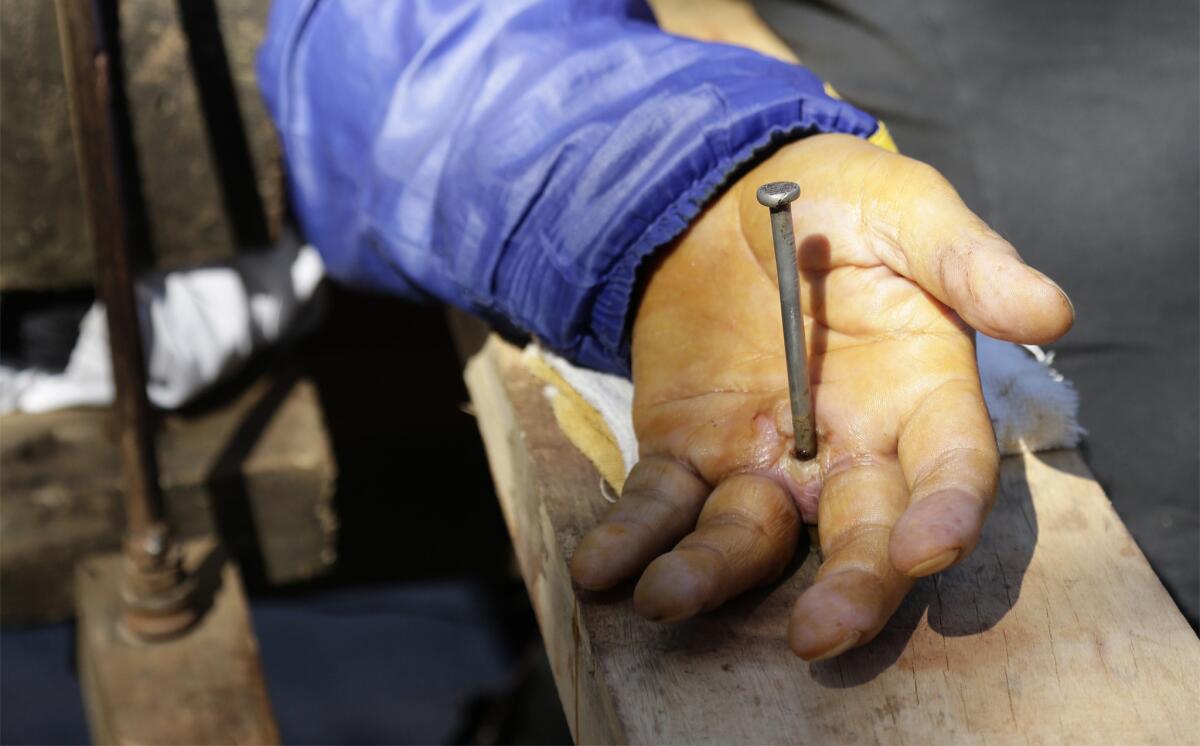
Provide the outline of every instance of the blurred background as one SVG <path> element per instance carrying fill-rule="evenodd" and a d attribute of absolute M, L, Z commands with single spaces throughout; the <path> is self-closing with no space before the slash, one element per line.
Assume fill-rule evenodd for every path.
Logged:
<path fill-rule="evenodd" d="M 172 286 L 222 294 L 247 308 L 247 328 L 216 352 L 220 375 L 200 376 L 157 425 L 168 514 L 182 536 L 220 535 L 242 568 L 268 690 L 285 743 L 559 743 L 571 740 L 498 506 L 443 310 L 320 283 L 315 289 L 273 288 L 261 278 L 295 271 L 301 261 L 289 233 L 283 161 L 255 84 L 254 55 L 265 30 L 267 0 L 102 0 L 104 30 L 114 40 L 118 158 L 131 184 L 129 247 L 136 268 L 151 273 L 144 297 L 170 299 Z M 903 151 L 929 161 L 949 175 L 969 202 L 1075 298 L 1081 323 L 1060 346 L 1057 366 L 1081 388 L 1083 422 L 1094 434 L 1084 451 L 1127 525 L 1193 626 L 1197 621 L 1196 275 L 1198 68 L 1196 3 L 924 2 L 916 14 L 891 3 L 761 1 L 758 11 L 804 60 L 850 99 L 888 121 Z M 98 343 L 80 336 L 95 300 L 93 265 L 75 155 L 55 2 L 3 0 L 0 13 L 0 558 L 0 742 L 81 744 L 89 740 L 77 662 L 71 572 L 81 556 L 118 549 L 122 528 L 120 470 L 112 427 L 101 405 L 106 395 L 79 350 Z M 181 327 L 165 324 L 148 335 L 168 369 Z M 1137 130 L 1107 112 L 1124 108 L 1145 113 Z M 1114 74 L 1080 78 L 1080 58 Z M 972 74 L 983 96 L 962 87 L 952 70 Z M 1116 177 L 1100 189 L 1092 175 L 1097 168 Z M 1038 57 L 1035 49 L 1064 49 L 1062 57 Z M 1137 396 L 1117 407 L 1109 399 L 1136 390 Z M 285 299 L 256 316 L 264 297 Z M 217 278 L 195 274 L 196 267 L 220 268 Z M 1013 165 L 1039 163 L 1036 174 Z"/>
<path fill-rule="evenodd" d="M 184 537 L 216 531 L 226 539 L 241 567 L 270 697 L 285 743 L 564 743 L 570 737 L 499 510 L 442 309 L 330 287 L 319 290 L 301 323 L 159 422 L 159 448 L 169 515 Z M 21 375 L 65 373 L 93 298 L 93 264 L 74 151 L 55 4 L 46 0 L 5 0 L 0 12 L 0 348 L 7 412 L 0 419 L 0 742 L 79 744 L 89 740 L 77 663 L 71 571 L 79 556 L 117 548 L 122 528 L 119 463 L 104 410 L 18 411 L 48 388 Z M 286 220 L 281 154 L 255 85 L 254 55 L 265 28 L 268 0 L 130 0 L 98 4 L 120 42 L 117 70 L 126 96 L 116 107 L 129 138 L 119 143 L 123 166 L 140 187 L 131 206 L 130 247 L 137 268 L 162 273 L 207 265 L 226 266 L 280 242 Z"/>

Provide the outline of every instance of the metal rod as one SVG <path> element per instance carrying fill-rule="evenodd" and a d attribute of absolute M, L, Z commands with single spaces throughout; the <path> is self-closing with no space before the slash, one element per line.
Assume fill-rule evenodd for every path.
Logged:
<path fill-rule="evenodd" d="M 165 517 L 154 440 L 152 413 L 146 394 L 146 378 L 128 245 L 127 185 L 120 174 L 112 102 L 110 56 L 105 50 L 101 16 L 93 0 L 57 0 L 57 12 L 81 186 L 95 256 L 97 293 L 105 305 L 115 394 L 114 410 L 119 434 L 119 449 L 124 480 L 126 578 L 123 592 L 128 610 L 140 621 L 149 616 L 149 624 L 130 624 L 131 630 L 151 638 L 173 633 L 187 625 L 181 612 L 188 589 Z"/>
<path fill-rule="evenodd" d="M 816 428 L 809 382 L 797 257 L 790 205 L 800 194 L 800 186 L 791 182 L 773 182 L 761 186 L 757 192 L 758 201 L 770 209 L 773 245 L 776 262 L 784 336 L 790 398 L 797 457 L 804 461 L 814 458 L 817 452 Z"/>

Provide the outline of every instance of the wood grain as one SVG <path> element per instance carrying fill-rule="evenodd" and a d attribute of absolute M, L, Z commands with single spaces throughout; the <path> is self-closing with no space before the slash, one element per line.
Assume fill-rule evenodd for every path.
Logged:
<path fill-rule="evenodd" d="M 731 44 L 748 47 L 772 57 L 793 62 L 797 60 L 791 49 L 764 23 L 748 0 L 705 0 L 701 3 L 694 0 L 651 0 L 650 4 L 661 28 L 669 33 L 711 42 Z"/>
<path fill-rule="evenodd" d="M 266 375 L 225 405 L 198 414 L 166 416 L 157 437 L 168 516 L 179 537 L 192 537 L 218 533 L 237 555 L 250 582 L 274 586 L 310 580 L 331 570 L 336 559 L 337 523 L 333 502 L 337 467 L 315 386 L 309 380 L 285 375 Z M 116 550 L 123 528 L 120 466 L 109 413 L 107 409 L 80 409 L 38 414 L 12 414 L 0 418 L 0 586 L 3 590 L 0 620 L 6 624 L 42 622 L 73 616 L 72 581 L 75 562 L 90 552 Z"/>
<path fill-rule="evenodd" d="M 199 622 L 182 637 L 149 645 L 133 639 L 121 626 L 122 608 L 117 590 L 122 559 L 120 554 L 92 555 L 80 562 L 77 569 L 79 619 L 77 657 L 92 741 L 103 744 L 278 744 L 279 735 L 266 690 L 247 601 L 236 566 L 226 560 L 222 551 L 209 538 L 183 542 L 186 566 L 197 576 L 199 593 L 206 609 Z"/>
<path fill-rule="evenodd" d="M 656 626 L 633 615 L 628 588 L 605 595 L 579 594 L 570 583 L 566 564 L 576 545 L 606 507 L 595 468 L 560 434 L 538 382 L 523 369 L 517 350 L 456 317 L 453 326 L 468 359 L 466 376 L 500 498 L 573 734 L 579 743 L 1109 743 L 1200 743 L 1200 643 L 1074 450 L 1004 459 L 999 500 L 976 552 L 962 566 L 919 583 L 877 640 L 841 658 L 810 665 L 792 655 L 784 640 L 790 606 L 816 574 L 817 553 L 801 550 L 792 572 L 774 586 L 747 594 L 713 613 L 675 626 Z M 669 32 L 717 42 L 738 44 L 787 61 L 797 59 L 743 0 L 652 0 L 658 22 Z"/>
<path fill-rule="evenodd" d="M 574 736 L 579 743 L 1095 743 L 1122 740 L 1138 743 L 1198 743 L 1196 721 L 1200 698 L 1200 644 L 1075 451 L 1006 458 L 1002 465 L 1001 493 L 978 550 L 963 565 L 919 584 L 875 643 L 837 659 L 809 665 L 791 654 L 784 639 L 791 603 L 811 581 L 820 558 L 804 549 L 783 581 L 735 600 L 717 612 L 674 626 L 652 625 L 633 614 L 628 587 L 605 595 L 581 594 L 571 586 L 566 564 L 580 538 L 605 508 L 598 472 L 560 434 L 538 382 L 524 370 L 517 349 L 493 336 L 468 358 L 466 377 L 498 493 Z"/>
<path fill-rule="evenodd" d="M 187 14 L 215 6 L 254 172 L 241 186 L 256 194 L 266 210 L 267 227 L 273 236 L 282 226 L 284 202 L 281 149 L 256 83 L 255 57 L 265 32 L 269 3 L 265 0 L 187 0 L 182 3 L 160 0 L 120 2 L 120 34 L 124 59 L 123 69 L 156 267 L 171 269 L 227 258 L 246 245 L 246 232 L 239 229 L 239 211 L 229 207 L 234 198 L 244 211 L 247 193 L 227 193 L 236 182 L 222 178 L 222 167 L 231 154 L 211 147 L 209 122 L 229 134 L 228 120 L 206 119 L 206 97 L 213 89 L 195 76 L 189 56 L 198 50 L 189 42 Z M 54 3 L 47 0 L 4 0 L 0 14 L 0 87 L 4 91 L 0 114 L 0 242 L 5 261 L 0 286 L 4 291 L 65 289 L 92 284 L 93 272 L 69 123 L 67 96 Z"/>

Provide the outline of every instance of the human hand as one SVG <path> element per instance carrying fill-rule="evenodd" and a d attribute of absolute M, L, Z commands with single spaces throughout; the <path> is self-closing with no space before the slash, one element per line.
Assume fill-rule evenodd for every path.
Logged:
<path fill-rule="evenodd" d="M 845 135 L 817 135 L 788 145 L 738 181 L 711 205 L 650 273 L 633 327 L 634 423 L 642 453 L 616 505 L 580 544 L 571 562 L 575 582 L 586 589 L 604 589 L 642 572 L 633 597 L 637 613 L 655 621 L 681 621 L 779 576 L 795 552 L 801 520 L 817 523 L 824 561 L 813 585 L 796 600 L 787 634 L 792 649 L 808 661 L 830 657 L 867 642 L 879 632 L 916 579 L 960 562 L 975 546 L 997 487 L 998 454 L 976 367 L 972 328 L 1011 342 L 1045 343 L 1061 337 L 1073 324 L 1073 309 L 1062 289 L 1022 262 L 1013 248 L 967 208 L 947 181 L 930 167 Z M 809 369 L 819 438 L 818 458 L 804 463 L 794 457 L 780 309 L 768 211 L 755 200 L 756 187 L 769 181 L 796 181 L 802 194 L 792 207 L 802 284 Z"/>

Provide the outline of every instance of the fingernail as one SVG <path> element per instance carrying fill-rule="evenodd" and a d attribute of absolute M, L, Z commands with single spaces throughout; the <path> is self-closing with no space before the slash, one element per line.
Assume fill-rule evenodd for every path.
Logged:
<path fill-rule="evenodd" d="M 941 553 L 931 558 L 912 567 L 906 574 L 913 577 L 921 577 L 941 571 L 955 562 L 959 555 L 959 549 L 952 549 Z"/>
<path fill-rule="evenodd" d="M 1041 271 L 1029 265 L 1025 265 L 1027 269 L 1037 277 L 1056 289 L 1066 302 L 1070 309 L 1073 318 L 1075 314 L 1075 308 L 1069 296 L 1058 283 Z"/>
<path fill-rule="evenodd" d="M 683 556 L 676 552 L 658 558 L 648 567 L 634 590 L 634 610 L 639 616 L 660 623 L 672 623 L 694 616 L 705 609 L 706 602 L 714 596 L 715 574 L 698 571 L 689 564 Z"/>
<path fill-rule="evenodd" d="M 861 637 L 861 632 L 857 631 L 852 631 L 838 644 L 824 652 L 808 660 L 811 663 L 829 659 L 840 655 L 856 645 Z"/>

